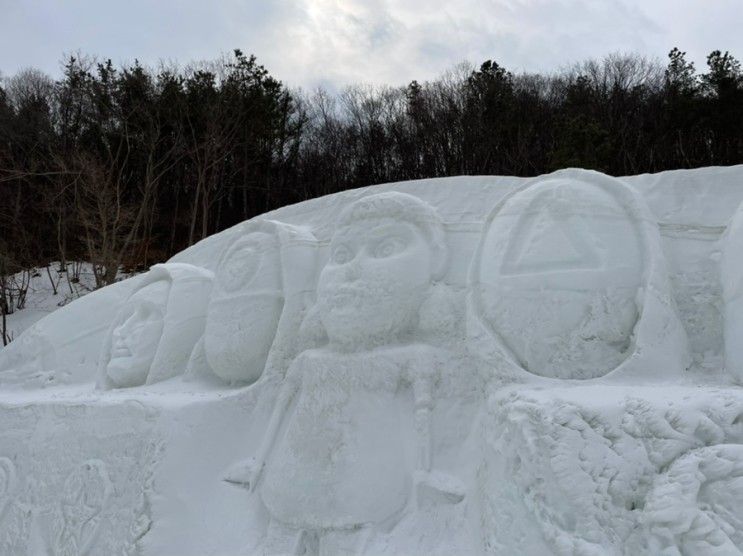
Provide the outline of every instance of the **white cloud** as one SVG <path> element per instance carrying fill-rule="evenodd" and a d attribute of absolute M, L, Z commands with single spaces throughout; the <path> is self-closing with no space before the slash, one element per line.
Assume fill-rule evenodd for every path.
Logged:
<path fill-rule="evenodd" d="M 439 0 L 234 0 L 163 2 L 128 0 L 124 2 L 102 2 L 98 0 L 0 0 L 0 71 L 7 75 L 29 65 L 57 74 L 61 54 L 78 50 L 112 58 L 116 63 L 137 58 L 148 64 L 162 58 L 183 61 L 213 58 L 236 47 L 254 54 L 274 75 L 288 84 L 309 87 L 322 83 L 338 86 L 355 82 L 402 84 L 411 80 L 432 78 L 466 58 L 475 64 L 491 58 L 513 70 L 548 71 L 573 62 L 615 51 L 637 51 L 662 58 L 673 45 L 688 51 L 702 70 L 706 53 L 716 48 L 727 49 L 743 58 L 743 36 L 739 31 L 739 0 L 717 0 L 714 4 L 693 0 L 462 0 L 455 2 Z"/>

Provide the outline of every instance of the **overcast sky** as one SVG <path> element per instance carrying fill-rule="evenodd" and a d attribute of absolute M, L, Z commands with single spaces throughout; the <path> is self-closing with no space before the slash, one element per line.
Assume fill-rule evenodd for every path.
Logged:
<path fill-rule="evenodd" d="M 337 87 L 356 82 L 399 84 L 432 78 L 465 59 L 476 64 L 491 58 L 512 70 L 547 71 L 578 61 L 616 51 L 632 51 L 663 59 L 673 46 L 680 46 L 703 70 L 706 54 L 715 49 L 728 50 L 743 59 L 743 0 L 237 0 L 0 0 L 0 73 L 8 76 L 29 65 L 58 76 L 62 54 L 79 51 L 110 58 L 116 63 L 138 60 L 151 66 L 162 60 L 190 61 L 212 59 L 235 48 L 255 54 L 276 78 L 291 86 L 314 87 L 320 84 Z"/>

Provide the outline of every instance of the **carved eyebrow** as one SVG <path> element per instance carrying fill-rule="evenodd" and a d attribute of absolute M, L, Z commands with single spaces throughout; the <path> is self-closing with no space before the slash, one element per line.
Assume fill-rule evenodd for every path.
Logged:
<path fill-rule="evenodd" d="M 401 222 L 394 222 L 392 223 L 384 223 L 375 227 L 369 232 L 368 236 L 377 236 L 390 234 L 394 234 L 402 237 L 409 236 L 411 232 L 410 228 Z"/>
<path fill-rule="evenodd" d="M 132 312 L 131 315 L 141 312 L 148 315 L 155 312 L 161 315 L 163 314 L 163 310 L 157 305 L 150 301 L 145 301 L 147 302 L 138 303 Z"/>

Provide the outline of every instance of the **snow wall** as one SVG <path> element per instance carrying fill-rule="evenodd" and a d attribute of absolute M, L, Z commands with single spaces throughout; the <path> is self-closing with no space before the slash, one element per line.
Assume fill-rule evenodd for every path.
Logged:
<path fill-rule="evenodd" d="M 743 166 L 614 178 L 584 170 L 565 170 L 537 178 L 463 177 L 394 183 L 349 191 L 278 209 L 208 238 L 144 274 L 88 295 L 36 323 L 0 353 L 0 554 L 101 554 L 204 555 L 269 554 L 743 554 L 743 231 Z"/>

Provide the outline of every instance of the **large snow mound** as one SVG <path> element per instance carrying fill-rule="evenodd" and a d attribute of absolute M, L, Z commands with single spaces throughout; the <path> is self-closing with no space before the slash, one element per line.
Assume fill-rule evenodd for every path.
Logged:
<path fill-rule="evenodd" d="M 743 554 L 743 269 L 743 165 L 618 178 L 573 168 L 537 178 L 464 177 L 394 183 L 349 191 L 279 209 L 212 236 L 143 274 L 90 294 L 40 319 L 0 353 L 0 554 L 214 554 Z"/>

